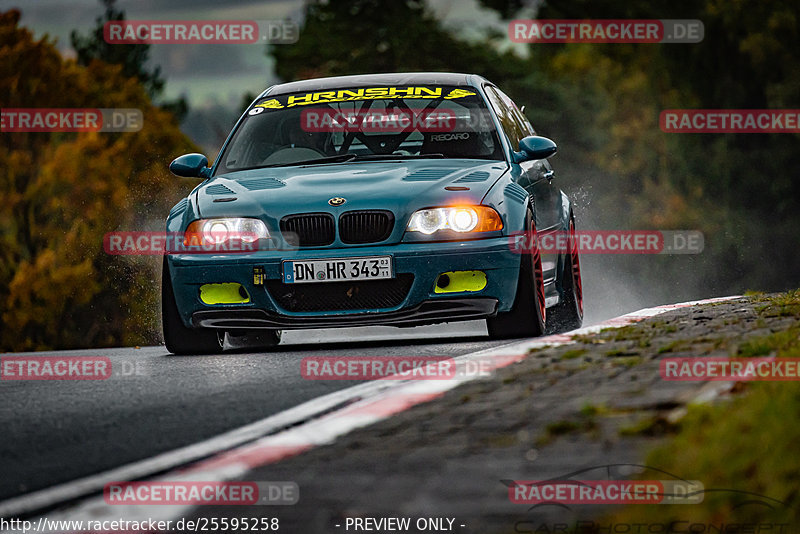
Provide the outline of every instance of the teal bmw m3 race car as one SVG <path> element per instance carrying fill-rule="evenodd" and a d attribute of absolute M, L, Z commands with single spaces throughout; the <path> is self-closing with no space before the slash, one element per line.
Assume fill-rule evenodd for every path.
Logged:
<path fill-rule="evenodd" d="M 379 325 L 404 327 L 484 318 L 492 338 L 529 337 L 577 328 L 584 318 L 579 256 L 575 246 L 542 255 L 535 238 L 518 248 L 515 239 L 560 231 L 574 236 L 575 224 L 571 200 L 553 184 L 554 172 L 547 158 L 557 153 L 554 141 L 536 135 L 529 121 L 508 96 L 482 76 L 450 73 L 403 73 L 335 77 L 286 83 L 267 88 L 243 113 L 210 169 L 205 155 L 189 154 L 174 159 L 169 168 L 177 176 L 202 178 L 202 182 L 172 209 L 167 220 L 167 233 L 184 237 L 184 244 L 220 247 L 194 254 L 190 247 L 165 255 L 162 282 L 162 316 L 166 348 L 176 354 L 200 354 L 220 351 L 227 336 L 229 344 L 263 347 L 278 344 L 282 330 Z"/>

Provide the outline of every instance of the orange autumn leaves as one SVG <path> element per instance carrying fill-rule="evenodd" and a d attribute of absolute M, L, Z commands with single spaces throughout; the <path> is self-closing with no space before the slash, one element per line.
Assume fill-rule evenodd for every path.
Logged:
<path fill-rule="evenodd" d="M 160 229 L 170 207 L 194 184 L 171 177 L 166 165 L 174 156 L 194 149 L 171 114 L 154 106 L 137 80 L 121 76 L 120 67 L 95 61 L 86 68 L 62 57 L 49 39 L 35 40 L 29 31 L 18 26 L 18 11 L 0 12 L 0 105 L 4 108 L 42 107 L 57 108 L 139 108 L 144 114 L 144 128 L 134 133 L 0 133 L 0 346 L 0 350 L 30 350 L 144 343 L 158 341 L 159 259 L 109 257 L 102 250 L 102 236 L 108 231 L 123 229 Z"/>

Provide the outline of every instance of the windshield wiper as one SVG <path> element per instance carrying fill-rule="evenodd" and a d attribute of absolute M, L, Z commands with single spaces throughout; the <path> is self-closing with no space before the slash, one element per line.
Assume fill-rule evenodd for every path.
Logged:
<path fill-rule="evenodd" d="M 431 158 L 445 158 L 444 154 L 440 153 L 428 153 L 424 154 L 373 154 L 359 155 L 354 159 L 363 160 L 370 160 L 393 159 L 408 159 Z"/>
<path fill-rule="evenodd" d="M 241 171 L 268 168 L 307 165 L 346 162 L 356 160 L 381 160 L 404 159 L 433 158 L 444 158 L 444 155 L 440 153 L 410 155 L 396 154 L 367 154 L 361 155 L 349 152 L 347 153 L 293 162 L 253 166 L 239 169 L 235 169 L 235 171 Z"/>
<path fill-rule="evenodd" d="M 294 162 L 268 165 L 262 167 L 277 167 L 301 165 L 323 163 L 333 163 L 350 161 L 358 157 L 358 155 L 353 153 L 347 153 L 329 156 Z"/>
<path fill-rule="evenodd" d="M 276 167 L 295 166 L 319 164 L 348 162 L 355 160 L 363 161 L 376 160 L 410 159 L 429 158 L 445 158 L 444 154 L 438 153 L 410 155 L 396 154 L 365 154 L 361 155 L 350 152 L 347 153 L 301 161 L 296 162 L 267 165 L 261 167 Z"/>

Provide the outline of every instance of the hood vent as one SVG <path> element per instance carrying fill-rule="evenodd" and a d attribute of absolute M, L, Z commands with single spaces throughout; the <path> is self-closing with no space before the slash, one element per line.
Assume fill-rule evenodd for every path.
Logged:
<path fill-rule="evenodd" d="M 436 181 L 452 173 L 458 169 L 442 168 L 437 168 L 433 169 L 424 169 L 416 171 L 408 175 L 403 178 L 404 181 Z"/>
<path fill-rule="evenodd" d="M 454 181 L 454 183 L 473 183 L 486 181 L 490 176 L 488 172 L 482 171 L 474 171 Z"/>
<path fill-rule="evenodd" d="M 277 179 L 270 177 L 265 177 L 263 178 L 245 180 L 241 180 L 239 183 L 250 191 L 281 188 L 285 186 L 285 183 Z"/>
<path fill-rule="evenodd" d="M 208 195 L 225 195 L 234 194 L 234 191 L 222 184 L 209 185 L 211 186 L 206 187 L 205 192 Z"/>

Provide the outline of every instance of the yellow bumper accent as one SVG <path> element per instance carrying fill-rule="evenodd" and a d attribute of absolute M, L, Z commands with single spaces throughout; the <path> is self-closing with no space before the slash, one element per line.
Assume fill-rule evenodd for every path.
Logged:
<path fill-rule="evenodd" d="M 452 272 L 446 272 L 439 275 L 435 289 L 435 293 L 473 292 L 480 291 L 486 287 L 487 283 L 487 279 L 485 273 L 481 271 L 456 271 Z M 450 280 L 444 287 L 440 287 L 443 281 L 443 276 Z"/>
<path fill-rule="evenodd" d="M 250 302 L 250 296 L 240 283 L 222 283 L 220 284 L 205 284 L 200 287 L 200 298 L 202 302 L 208 305 L 219 304 L 242 304 Z"/>

